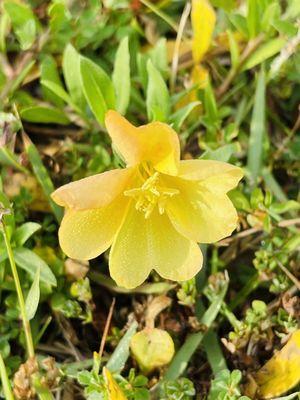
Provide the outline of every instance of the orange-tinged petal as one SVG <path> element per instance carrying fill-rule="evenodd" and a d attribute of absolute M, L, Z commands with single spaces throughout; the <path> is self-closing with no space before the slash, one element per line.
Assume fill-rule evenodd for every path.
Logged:
<path fill-rule="evenodd" d="M 238 218 L 235 208 L 229 199 L 226 194 L 214 193 L 209 190 L 196 181 L 190 181 L 175 177 L 165 177 L 164 179 L 169 186 L 179 190 L 179 194 L 173 197 L 166 205 L 166 210 L 173 224 L 180 233 L 186 237 L 197 242 L 204 243 L 212 243 L 220 240 L 230 235 L 236 227 Z"/>
<path fill-rule="evenodd" d="M 202 59 L 204 55 L 208 50 L 212 40 L 213 31 L 215 26 L 216 19 L 216 15 L 214 9 L 210 4 L 209 0 L 192 0 L 192 8 L 191 17 L 193 32 L 192 50 L 194 62 L 199 63 Z"/>
<path fill-rule="evenodd" d="M 82 260 L 88 260 L 94 258 L 102 253 L 109 248 L 117 232 L 120 227 L 127 209 L 128 200 L 125 196 L 121 195 L 109 205 L 99 208 L 84 210 L 80 210 L 68 209 L 62 221 L 59 231 L 59 240 L 62 250 L 71 258 Z"/>
<path fill-rule="evenodd" d="M 128 168 L 126 169 L 116 169 L 82 179 L 65 185 L 59 188 L 51 195 L 54 201 L 61 206 L 77 210 L 83 210 L 102 207 L 107 205 L 113 201 L 119 194 L 125 190 L 131 177 L 134 175 L 134 168 Z"/>
<path fill-rule="evenodd" d="M 178 175 L 182 178 L 189 180 L 194 180 L 201 181 L 201 185 L 209 189 L 214 193 L 226 193 L 237 186 L 238 182 L 243 178 L 243 170 L 228 163 L 210 160 L 186 160 L 180 162 Z"/>
<path fill-rule="evenodd" d="M 143 283 L 153 268 L 164 278 L 179 281 L 187 280 L 193 277 L 200 269 L 202 265 L 202 254 L 197 244 L 187 239 L 178 233 L 174 228 L 166 214 L 160 215 L 155 209 L 149 218 L 145 219 L 144 213 L 136 210 L 132 205 L 129 211 L 111 249 L 109 262 L 111 275 L 118 285 L 128 288 L 133 288 Z"/>
<path fill-rule="evenodd" d="M 127 397 L 126 397 L 121 389 L 118 384 L 113 377 L 110 371 L 105 367 L 103 369 L 103 373 L 105 385 L 108 393 L 108 400 L 127 400 Z"/>
<path fill-rule="evenodd" d="M 123 117 L 115 111 L 109 110 L 106 115 L 105 122 L 109 134 L 116 148 L 124 158 L 128 166 L 132 166 L 144 162 L 148 162 L 152 163 L 153 167 L 159 171 L 173 175 L 177 173 L 178 165 L 180 157 L 180 149 L 178 136 L 174 130 L 166 124 L 159 122 L 153 122 L 149 124 L 141 126 L 137 128 L 130 123 Z"/>
<path fill-rule="evenodd" d="M 272 358 L 255 374 L 255 380 L 258 385 L 260 396 L 265 399 L 273 398 L 281 395 L 293 388 L 296 384 L 300 382 L 300 329 L 294 332 L 288 342 L 281 350 L 274 354 Z"/>

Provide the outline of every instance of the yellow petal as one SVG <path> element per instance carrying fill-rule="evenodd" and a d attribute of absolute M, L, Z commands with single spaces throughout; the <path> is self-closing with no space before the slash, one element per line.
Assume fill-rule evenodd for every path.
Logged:
<path fill-rule="evenodd" d="M 176 231 L 172 225 L 169 219 L 165 214 L 159 215 L 155 209 L 149 218 L 145 219 L 143 212 L 136 210 L 132 205 L 112 246 L 109 263 L 111 276 L 116 281 L 118 285 L 128 288 L 133 288 L 143 283 L 153 268 L 164 278 L 178 281 L 187 280 L 193 277 L 200 269 L 202 265 L 202 254 L 197 244 L 185 238 Z"/>
<path fill-rule="evenodd" d="M 110 204 L 101 208 L 85 210 L 78 210 L 68 209 L 62 221 L 59 231 L 59 240 L 62 250 L 71 258 L 82 260 L 88 260 L 94 258 L 102 253 L 109 248 L 117 232 L 120 227 L 127 209 L 128 200 L 122 195 Z"/>
<path fill-rule="evenodd" d="M 198 89 L 203 89 L 207 86 L 209 78 L 209 74 L 208 70 L 201 65 L 195 65 L 192 70 L 191 75 L 191 80 L 193 85 L 197 85 L 195 89 L 194 90 L 195 94 Z M 196 99 L 197 101 L 198 99 L 195 95 Z"/>
<path fill-rule="evenodd" d="M 263 398 L 267 399 L 279 396 L 293 388 L 300 380 L 300 330 L 296 330 L 291 337 L 285 346 L 270 359 L 257 373 L 255 377 L 256 382 L 259 388 L 259 393 Z"/>
<path fill-rule="evenodd" d="M 102 207 L 107 205 L 113 201 L 120 193 L 124 191 L 134 173 L 134 168 L 128 168 L 126 169 L 116 169 L 82 179 L 65 185 L 57 189 L 52 195 L 53 200 L 59 205 L 77 210 L 82 210 Z"/>
<path fill-rule="evenodd" d="M 215 26 L 216 18 L 215 12 L 213 8 L 208 0 L 192 0 L 192 8 L 191 17 L 193 32 L 192 50 L 194 61 L 195 63 L 199 63 L 208 49 L 211 43 L 213 31 Z"/>
<path fill-rule="evenodd" d="M 201 185 L 209 189 L 214 193 L 225 193 L 237 186 L 238 182 L 242 179 L 243 175 L 242 169 L 227 163 L 213 160 L 186 160 L 180 162 L 178 175 L 182 178 L 189 180 L 196 180 L 201 181 Z"/>
<path fill-rule="evenodd" d="M 105 384 L 108 394 L 108 400 L 127 400 L 127 398 L 113 377 L 111 373 L 108 369 L 104 367 L 103 369 L 103 373 Z"/>
<path fill-rule="evenodd" d="M 128 166 L 133 166 L 145 161 L 152 163 L 153 167 L 159 171 L 173 175 L 177 173 L 178 166 L 180 155 L 180 149 L 178 136 L 174 130 L 166 124 L 159 122 L 153 122 L 149 124 L 141 126 L 137 128 L 131 124 L 123 117 L 115 111 L 108 111 L 106 115 L 105 122 L 108 132 L 116 148 L 124 158 Z"/>
<path fill-rule="evenodd" d="M 164 179 L 169 186 L 179 190 L 179 194 L 173 197 L 166 205 L 166 210 L 171 220 L 178 231 L 186 237 L 197 242 L 204 243 L 211 243 L 216 242 L 230 235 L 236 227 L 238 217 L 234 207 L 226 194 L 214 193 L 203 187 L 196 181 L 190 181 L 175 177 L 168 177 Z"/>

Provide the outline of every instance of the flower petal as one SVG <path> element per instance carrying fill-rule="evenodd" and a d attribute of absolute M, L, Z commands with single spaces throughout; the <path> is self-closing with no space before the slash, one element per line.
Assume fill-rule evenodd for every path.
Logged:
<path fill-rule="evenodd" d="M 80 210 L 68 209 L 62 221 L 59 231 L 59 240 L 62 250 L 71 258 L 82 260 L 88 260 L 94 258 L 102 253 L 109 248 L 123 220 L 127 210 L 128 200 L 125 196 L 121 195 L 117 199 L 107 206 L 100 208 L 84 210 Z"/>
<path fill-rule="evenodd" d="M 136 165 L 142 162 L 151 162 L 154 168 L 161 172 L 164 172 L 173 175 L 177 173 L 180 156 L 180 149 L 178 136 L 174 130 L 166 124 L 159 122 L 153 122 L 149 124 L 141 126 L 137 128 L 130 123 L 123 117 L 115 111 L 109 110 L 106 115 L 105 122 L 109 134 L 114 144 L 125 160 L 128 166 Z"/>
<path fill-rule="evenodd" d="M 216 242 L 230 235 L 236 227 L 238 218 L 235 208 L 229 199 L 226 194 L 212 192 L 198 182 L 185 180 L 177 177 L 169 177 L 164 178 L 170 187 L 179 189 L 179 194 L 170 199 L 166 206 L 166 210 L 172 222 L 177 230 L 183 235 L 191 240 L 201 243 L 211 243 Z"/>
<path fill-rule="evenodd" d="M 116 169 L 82 179 L 65 185 L 59 188 L 51 195 L 54 201 L 59 205 L 77 210 L 82 210 L 102 207 L 107 205 L 113 201 L 119 194 L 125 190 L 130 179 L 134 173 L 134 168 L 128 168 L 126 169 Z"/>
<path fill-rule="evenodd" d="M 111 275 L 118 285 L 128 288 L 133 288 L 143 283 L 153 268 L 164 278 L 178 281 L 187 280 L 194 276 L 200 269 L 202 265 L 202 254 L 197 244 L 187 239 L 181 235 L 175 230 L 166 214 L 161 215 L 155 210 L 148 219 L 145 219 L 143 212 L 138 211 L 131 205 L 130 209 L 118 234 L 115 239 L 111 249 L 109 262 Z"/>
<path fill-rule="evenodd" d="M 242 169 L 234 166 L 228 163 L 210 160 L 186 160 L 180 162 L 178 175 L 184 179 L 201 181 L 201 184 L 208 188 L 214 193 L 216 192 L 225 193 L 237 186 L 238 183 L 244 175 Z"/>

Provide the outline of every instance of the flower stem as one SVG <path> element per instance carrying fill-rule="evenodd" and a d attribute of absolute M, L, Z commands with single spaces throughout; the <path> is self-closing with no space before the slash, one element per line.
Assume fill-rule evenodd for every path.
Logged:
<path fill-rule="evenodd" d="M 30 324 L 27 318 L 26 313 L 24 298 L 20 282 L 16 265 L 14 258 L 12 249 L 10 241 L 6 227 L 4 221 L 2 221 L 2 230 L 8 256 L 12 272 L 17 294 L 23 326 L 25 334 L 26 342 L 27 353 L 29 358 L 35 356 Z"/>

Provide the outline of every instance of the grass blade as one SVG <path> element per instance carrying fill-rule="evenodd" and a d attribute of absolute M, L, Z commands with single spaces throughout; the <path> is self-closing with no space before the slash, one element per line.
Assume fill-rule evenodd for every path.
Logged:
<path fill-rule="evenodd" d="M 51 198 L 51 194 L 54 190 L 54 186 L 48 173 L 44 165 L 43 164 L 38 151 L 36 147 L 25 133 L 23 133 L 23 138 L 25 149 L 33 169 L 35 175 L 42 188 L 44 193 L 48 200 L 52 210 L 58 222 L 60 222 L 62 218 L 63 214 L 62 208 L 57 205 Z"/>
<path fill-rule="evenodd" d="M 215 375 L 221 371 L 227 369 L 227 367 L 225 359 L 223 355 L 222 351 L 218 338 L 217 334 L 212 330 L 211 330 L 206 333 L 206 334 L 203 339 L 203 346 L 207 355 L 208 360 L 214 374 Z"/>
<path fill-rule="evenodd" d="M 129 349 L 130 343 L 132 336 L 136 333 L 138 325 L 136 321 L 134 321 L 130 326 L 125 334 L 118 344 L 116 348 L 110 358 L 106 366 L 110 371 L 114 372 L 118 372 L 122 370 L 123 369 L 128 358 L 130 353 Z"/>
<path fill-rule="evenodd" d="M 250 132 L 249 148 L 248 153 L 248 159 L 247 164 L 252 176 L 253 180 L 255 183 L 261 171 L 263 152 L 263 140 L 265 132 L 265 73 L 263 67 L 259 74 L 257 81 L 254 104 L 253 112 L 251 121 Z"/>
<path fill-rule="evenodd" d="M 186 340 L 182 347 L 178 350 L 165 375 L 164 380 L 174 380 L 178 378 L 184 372 L 187 367 L 188 363 L 195 352 L 199 346 L 205 335 L 205 332 L 199 332 L 190 335 Z M 201 319 L 200 323 L 205 325 L 209 328 L 215 319 L 219 312 L 229 284 L 225 283 L 219 294 L 206 311 Z"/>
<path fill-rule="evenodd" d="M 2 384 L 2 386 L 5 397 L 6 400 L 14 400 L 14 398 L 11 387 L 8 377 L 4 362 L 0 352 L 0 373 Z"/>

